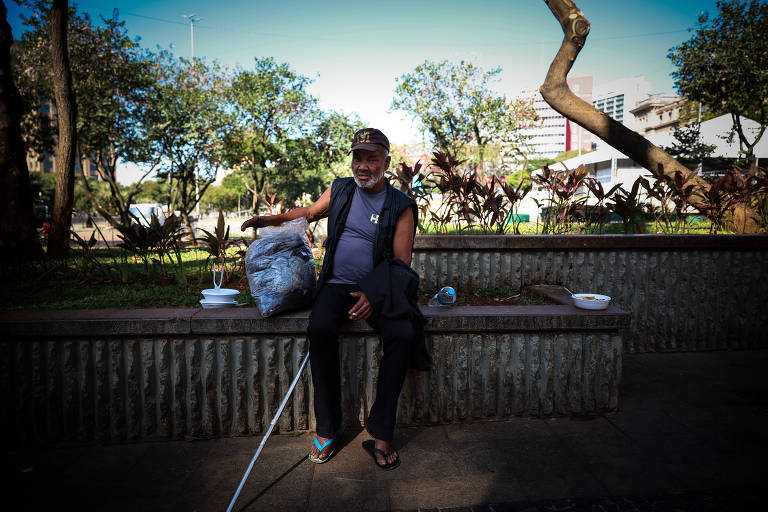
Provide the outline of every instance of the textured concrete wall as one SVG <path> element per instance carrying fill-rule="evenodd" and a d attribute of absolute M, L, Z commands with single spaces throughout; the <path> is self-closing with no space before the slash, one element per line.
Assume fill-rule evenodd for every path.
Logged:
<path fill-rule="evenodd" d="M 199 311 L 200 317 L 186 326 L 177 318 L 145 320 L 136 319 L 90 322 L 83 318 L 36 321 L 34 317 L 14 321 L 6 317 L 0 324 L 13 338 L 0 341 L 0 384 L 5 412 L 0 424 L 7 437 L 32 444 L 98 440 L 102 441 L 247 435 L 265 431 L 309 347 L 303 333 L 241 333 L 264 321 L 243 310 L 224 312 Z M 552 306 L 520 312 L 520 308 L 482 309 L 479 313 L 467 308 L 441 312 L 429 320 L 427 340 L 435 361 L 430 372 L 409 372 L 401 397 L 398 416 L 399 424 L 424 424 L 521 415 L 537 416 L 583 414 L 617 408 L 622 365 L 622 341 L 617 329 L 628 322 L 627 314 L 616 310 L 605 313 L 582 313 L 569 306 Z M 378 338 L 361 322 L 349 324 L 341 340 L 342 386 L 345 419 L 363 423 L 374 398 L 381 350 Z M 277 425 L 280 431 L 313 428 L 311 377 L 304 373 Z M 306 314 L 296 314 L 286 321 L 292 331 L 306 326 Z M 74 336 L 70 324 L 86 326 L 87 335 Z M 196 324 L 198 332 L 219 329 L 216 335 L 189 332 L 188 326 Z M 141 335 L 125 335 L 130 326 Z"/>
<path fill-rule="evenodd" d="M 762 348 L 768 347 L 768 269 L 768 236 L 573 236 L 558 237 L 418 237 L 412 266 L 422 278 L 422 289 L 435 290 L 446 284 L 454 286 L 460 294 L 484 288 L 504 286 L 520 287 L 533 284 L 561 284 L 576 293 L 601 293 L 611 296 L 615 304 L 632 315 L 631 328 L 624 333 L 625 349 L 629 352 L 677 351 Z"/>

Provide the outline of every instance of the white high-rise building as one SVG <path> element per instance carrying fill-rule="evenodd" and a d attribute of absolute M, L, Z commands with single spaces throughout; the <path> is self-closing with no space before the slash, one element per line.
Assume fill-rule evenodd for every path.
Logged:
<path fill-rule="evenodd" d="M 604 112 L 615 120 L 620 122 L 629 128 L 635 130 L 636 120 L 631 111 L 639 103 L 649 98 L 651 94 L 651 83 L 642 76 L 626 78 L 595 86 L 592 95 L 592 103 L 595 108 Z"/>
<path fill-rule="evenodd" d="M 553 158 L 562 152 L 577 149 L 580 144 L 583 150 L 591 149 L 591 143 L 590 133 L 567 119 L 556 111 L 545 101 L 538 91 L 534 98 L 534 108 L 538 117 L 538 123 L 524 130 L 524 134 L 531 136 L 529 144 L 532 150 L 528 158 Z M 592 76 L 584 77 L 569 77 L 567 81 L 572 91 L 586 102 L 591 103 L 592 93 Z"/>
<path fill-rule="evenodd" d="M 532 150 L 528 157 L 536 159 L 552 158 L 565 150 L 566 142 L 566 119 L 552 108 L 543 98 L 540 93 L 537 92 L 534 98 L 534 106 L 538 119 L 535 125 L 529 127 L 523 130 L 523 133 L 531 137 L 529 144 Z"/>

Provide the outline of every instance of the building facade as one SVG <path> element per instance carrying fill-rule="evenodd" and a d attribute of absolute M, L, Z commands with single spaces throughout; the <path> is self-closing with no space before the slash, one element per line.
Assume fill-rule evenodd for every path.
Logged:
<path fill-rule="evenodd" d="M 671 94 L 653 94 L 648 98 L 640 102 L 633 108 L 630 111 L 634 118 L 635 122 L 635 131 L 644 136 L 655 133 L 670 132 L 674 130 L 680 126 L 680 112 L 687 99 L 682 96 Z"/>
<path fill-rule="evenodd" d="M 560 153 L 581 147 L 585 150 L 591 149 L 592 145 L 591 134 L 576 124 L 570 121 L 553 109 L 537 91 L 534 97 L 534 108 L 538 117 L 537 124 L 523 130 L 524 135 L 530 136 L 529 144 L 531 148 L 528 158 L 537 159 L 553 159 Z M 578 96 L 589 103 L 592 103 L 592 87 L 593 81 L 591 76 L 567 78 L 567 82 L 572 91 Z"/>
<path fill-rule="evenodd" d="M 594 86 L 592 101 L 594 107 L 631 129 L 636 131 L 636 122 L 635 117 L 631 112 L 637 104 L 651 97 L 651 83 L 642 76 L 625 78 Z"/>
<path fill-rule="evenodd" d="M 27 164 L 29 172 L 37 172 L 41 174 L 45 174 L 54 173 L 56 168 L 56 155 L 49 153 L 40 154 L 28 148 L 26 156 Z M 56 109 L 55 104 L 51 101 L 46 99 L 41 102 L 40 109 L 43 118 L 47 118 L 53 123 L 56 118 Z M 83 164 L 86 176 L 95 180 L 101 179 L 96 162 L 87 158 Z M 80 174 L 80 161 L 76 158 L 75 165 L 75 172 L 76 176 Z"/>

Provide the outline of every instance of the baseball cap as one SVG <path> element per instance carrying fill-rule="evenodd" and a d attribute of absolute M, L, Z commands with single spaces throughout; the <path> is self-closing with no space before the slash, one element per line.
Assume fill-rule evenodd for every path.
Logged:
<path fill-rule="evenodd" d="M 384 147 L 388 152 L 390 148 L 390 145 L 387 137 L 379 130 L 375 128 L 364 128 L 356 132 L 354 136 L 350 153 L 357 149 L 361 149 L 374 151 L 378 149 L 378 147 Z"/>

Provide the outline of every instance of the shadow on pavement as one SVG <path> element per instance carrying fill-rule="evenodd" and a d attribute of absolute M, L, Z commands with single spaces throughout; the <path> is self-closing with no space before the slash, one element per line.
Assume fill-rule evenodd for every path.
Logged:
<path fill-rule="evenodd" d="M 238 509 L 239 512 L 243 512 L 256 503 L 260 498 L 285 477 L 307 460 L 307 456 L 301 456 L 293 465 L 265 487 L 255 496 L 247 503 Z"/>

